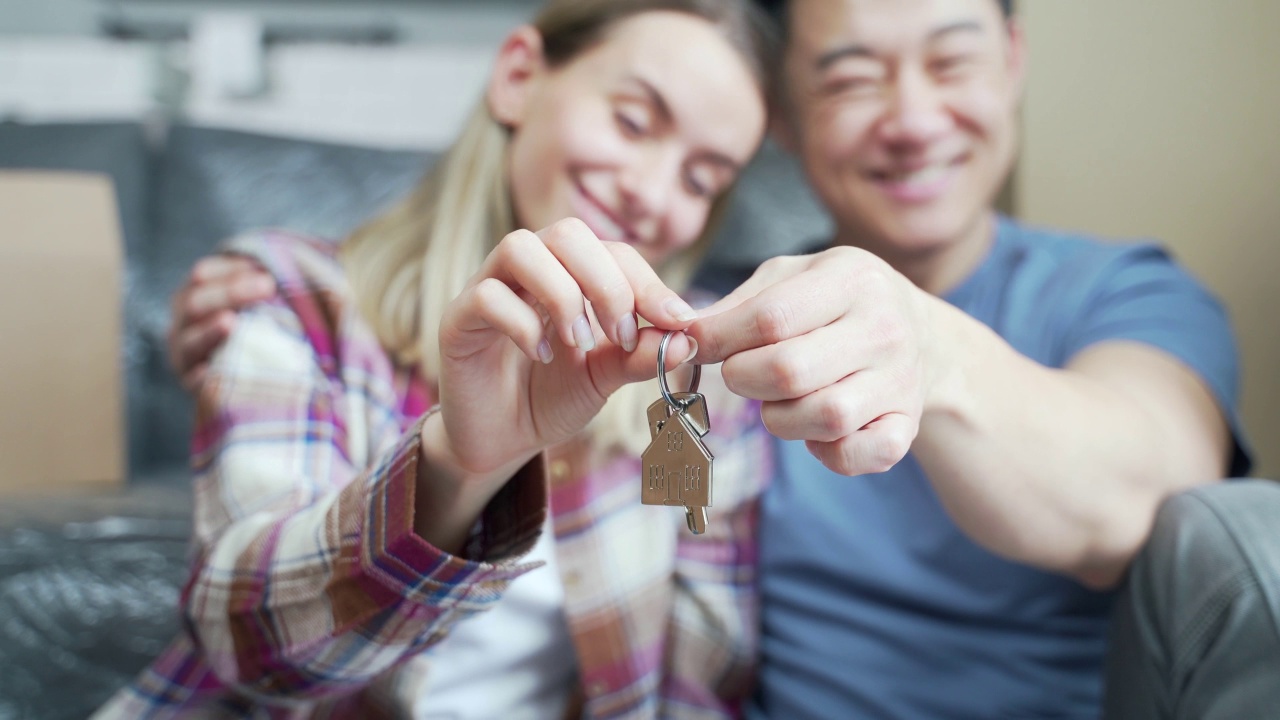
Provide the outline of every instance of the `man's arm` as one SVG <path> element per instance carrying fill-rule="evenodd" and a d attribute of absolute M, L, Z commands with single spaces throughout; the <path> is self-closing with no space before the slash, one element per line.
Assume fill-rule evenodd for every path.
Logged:
<path fill-rule="evenodd" d="M 939 370 L 912 449 L 952 517 L 971 538 L 1003 556 L 1073 576 L 1095 588 L 1115 584 L 1147 536 L 1159 502 L 1178 490 L 1220 478 L 1225 474 L 1232 440 L 1222 412 L 1201 379 L 1178 359 L 1150 346 L 1128 341 L 1099 342 L 1076 355 L 1063 370 L 1047 368 L 1018 353 L 987 327 L 938 300 L 932 329 L 940 337 L 933 350 L 949 358 L 930 363 Z"/>
<path fill-rule="evenodd" d="M 274 278 L 251 258 L 228 254 L 215 254 L 203 258 L 194 265 L 183 286 L 176 291 L 171 300 L 171 323 L 166 337 L 170 365 L 186 390 L 192 393 L 197 392 L 207 372 L 209 361 L 215 350 L 227 340 L 235 324 L 236 313 L 252 305 L 273 298 L 277 291 Z"/>
<path fill-rule="evenodd" d="M 883 472 L 913 449 L 953 518 L 970 536 L 997 554 L 1101 586 L 1115 582 L 1145 537 L 1157 503 L 1172 491 L 1223 476 L 1230 440 L 1221 408 L 1193 369 L 1151 344 L 1121 341 L 1124 326 L 1105 314 L 1098 319 L 1099 332 L 1084 332 L 1064 369 L 1051 369 L 1021 355 L 985 325 L 920 289 L 875 256 L 853 248 L 837 248 L 814 256 L 770 260 L 753 278 L 704 315 L 691 331 L 700 346 L 697 362 L 724 362 L 724 378 L 734 392 L 764 401 L 762 415 L 771 432 L 785 439 L 801 439 L 827 467 L 847 475 Z M 1166 312 L 1161 297 L 1143 297 L 1140 312 Z M 1126 287 L 1115 295 L 1122 306 L 1133 293 Z M 1160 328 L 1178 324 L 1160 316 Z"/>

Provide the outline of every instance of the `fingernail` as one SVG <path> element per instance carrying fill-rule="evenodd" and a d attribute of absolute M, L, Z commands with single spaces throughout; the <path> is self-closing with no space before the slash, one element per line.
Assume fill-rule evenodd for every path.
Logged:
<path fill-rule="evenodd" d="M 581 315 L 573 322 L 572 329 L 572 333 L 576 344 L 578 348 L 585 352 L 591 351 L 595 346 L 595 338 L 588 320 L 585 315 Z"/>
<path fill-rule="evenodd" d="M 679 298 L 671 298 L 663 305 L 666 312 L 679 321 L 683 322 L 695 319 L 697 316 L 696 312 L 686 302 Z"/>
<path fill-rule="evenodd" d="M 628 313 L 620 319 L 618 326 L 618 336 L 623 349 L 628 352 L 634 351 L 638 344 L 638 329 L 636 320 L 633 314 Z"/>
<path fill-rule="evenodd" d="M 686 335 L 686 337 L 691 345 L 691 349 L 687 355 L 681 363 L 681 364 L 688 363 L 696 357 L 699 348 L 697 341 L 693 338 Z"/>
<path fill-rule="evenodd" d="M 548 339 L 544 338 L 539 344 L 537 348 L 538 357 L 543 364 L 548 364 L 555 358 Z"/>

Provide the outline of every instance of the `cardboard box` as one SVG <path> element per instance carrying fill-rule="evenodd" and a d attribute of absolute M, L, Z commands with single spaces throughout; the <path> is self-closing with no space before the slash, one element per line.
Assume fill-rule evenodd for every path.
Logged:
<path fill-rule="evenodd" d="M 87 174 L 35 172 L 0 172 L 0 491 L 56 490 L 76 485 L 107 487 L 122 484 L 125 474 L 125 438 L 121 360 L 122 316 L 122 245 L 113 187 L 107 177 Z"/>

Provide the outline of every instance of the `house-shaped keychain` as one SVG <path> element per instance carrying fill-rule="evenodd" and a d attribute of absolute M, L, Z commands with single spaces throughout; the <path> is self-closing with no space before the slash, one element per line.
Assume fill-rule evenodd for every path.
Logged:
<path fill-rule="evenodd" d="M 683 412 L 674 412 L 661 426 L 642 455 L 642 504 L 654 505 L 683 506 L 701 514 L 700 508 L 711 506 L 711 492 L 712 472 L 714 458 L 701 440 L 698 433 Z"/>

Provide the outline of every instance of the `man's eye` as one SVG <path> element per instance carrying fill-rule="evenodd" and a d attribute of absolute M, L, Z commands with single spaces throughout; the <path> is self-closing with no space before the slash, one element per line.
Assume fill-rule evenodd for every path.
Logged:
<path fill-rule="evenodd" d="M 874 91 L 878 85 L 877 80 L 863 76 L 845 76 L 832 78 L 823 83 L 822 87 L 825 94 L 867 94 Z"/>
<path fill-rule="evenodd" d="M 940 77 L 947 77 L 959 75 L 971 64 L 972 58 L 967 55 L 956 55 L 942 57 L 934 60 L 930 65 L 933 74 Z"/>

